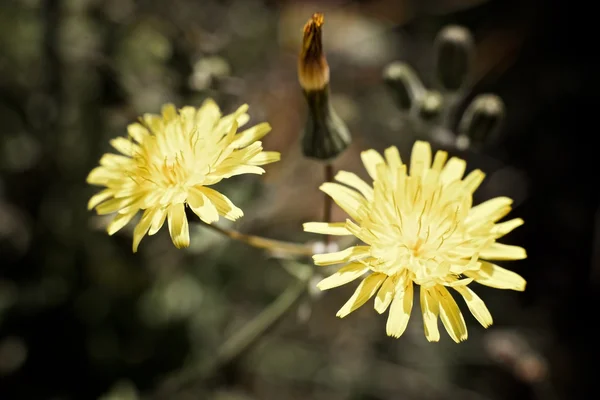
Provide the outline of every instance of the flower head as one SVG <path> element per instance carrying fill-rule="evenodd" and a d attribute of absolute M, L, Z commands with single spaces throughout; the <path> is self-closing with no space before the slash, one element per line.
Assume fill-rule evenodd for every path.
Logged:
<path fill-rule="evenodd" d="M 323 290 L 346 284 L 367 274 L 349 300 L 336 314 L 343 318 L 375 296 L 374 307 L 381 314 L 389 308 L 386 332 L 390 336 L 399 337 L 404 333 L 412 310 L 414 285 L 420 286 L 420 300 L 426 338 L 430 341 L 439 341 L 438 316 L 454 341 L 459 342 L 467 338 L 467 330 L 464 318 L 449 290 L 455 290 L 462 296 L 474 317 L 486 328 L 493 322 L 485 303 L 467 286 L 473 281 L 490 287 L 523 291 L 526 283 L 522 277 L 493 263 L 488 260 L 516 260 L 526 258 L 525 250 L 520 247 L 497 243 L 496 240 L 522 224 L 519 218 L 498 223 L 511 209 L 511 198 L 498 197 L 472 207 L 472 195 L 485 177 L 481 170 L 475 170 L 463 178 L 467 162 L 458 158 L 452 158 L 446 163 L 447 153 L 439 150 L 433 159 L 430 144 L 418 140 L 414 145 L 409 167 L 402 162 L 396 146 L 386 149 L 383 157 L 373 149 L 362 153 L 362 160 L 373 182 L 372 187 L 353 173 L 341 171 L 336 176 L 337 183 L 325 183 L 321 187 L 352 219 L 342 223 L 308 223 L 303 226 L 306 231 L 331 235 L 353 235 L 365 243 L 337 252 L 312 256 L 317 265 L 347 264 L 336 273 L 321 281 L 317 286 Z"/>
<path fill-rule="evenodd" d="M 95 208 L 99 215 L 117 213 L 107 229 L 110 236 L 121 229 L 142 209 L 143 214 L 134 231 L 133 251 L 136 252 L 140 242 L 146 234 L 154 235 L 167 220 L 172 241 L 177 248 L 188 247 L 190 242 L 188 224 L 185 209 L 185 204 L 203 221 L 210 224 L 221 216 L 234 221 L 243 215 L 242 210 L 235 206 L 227 197 L 210 187 L 223 179 L 242 174 L 261 174 L 265 171 L 259 166 L 280 160 L 280 154 L 276 152 L 264 152 L 259 140 L 271 130 L 269 124 L 262 123 L 238 133 L 238 127 L 248 122 L 247 105 L 240 106 L 234 113 L 224 116 L 215 102 L 209 99 L 199 108 L 185 107 L 178 111 L 172 104 L 163 106 L 161 115 L 146 114 L 138 122 L 128 126 L 128 138 L 121 137 L 111 140 L 111 145 L 122 154 L 107 153 L 100 159 L 100 166 L 92 170 L 86 179 L 88 183 L 106 188 L 92 197 L 87 205 L 89 209 Z"/>

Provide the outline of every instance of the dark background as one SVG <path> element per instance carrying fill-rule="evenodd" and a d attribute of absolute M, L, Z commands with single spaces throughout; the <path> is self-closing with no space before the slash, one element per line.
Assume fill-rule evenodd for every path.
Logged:
<path fill-rule="evenodd" d="M 428 0 L 321 1 L 213 0 L 0 0 L 0 399 L 77 399 L 132 400 L 161 394 L 168 399 L 566 399 L 591 398 L 596 392 L 598 288 L 600 281 L 597 147 L 597 31 L 590 13 L 575 2 L 542 1 Z M 434 85 L 433 40 L 444 24 L 461 24 L 471 29 L 478 48 L 471 82 L 452 124 L 475 94 L 493 92 L 505 101 L 507 115 L 497 138 L 475 150 L 460 151 L 439 143 L 488 174 L 475 199 L 479 201 L 502 194 L 516 199 L 512 217 L 522 217 L 527 223 L 506 238 L 527 248 L 529 259 L 506 264 L 529 281 L 523 294 L 478 287 L 496 322 L 486 331 L 467 318 L 470 340 L 457 346 L 444 334 L 439 344 L 426 343 L 416 311 L 406 334 L 397 340 L 386 337 L 384 319 L 365 306 L 342 321 L 334 314 L 354 288 L 348 287 L 320 295 L 308 294 L 270 331 L 208 380 L 194 379 L 187 388 L 164 389 L 164 377 L 214 358 L 219 345 L 271 302 L 294 280 L 273 258 L 195 226 L 190 250 L 178 251 L 165 232 L 142 242 L 139 254 L 131 254 L 131 227 L 110 238 L 103 231 L 107 221 L 86 210 L 87 199 L 97 190 L 84 184 L 86 175 L 108 149 L 108 139 L 125 133 L 126 125 L 145 112 L 158 112 L 162 103 L 199 105 L 205 97 L 214 97 L 227 112 L 248 102 L 253 122 L 270 121 L 274 130 L 265 140 L 265 148 L 282 152 L 282 161 L 267 168 L 264 177 L 236 177 L 218 187 L 244 209 L 246 217 L 234 227 L 239 230 L 289 240 L 308 241 L 316 238 L 301 232 L 301 222 L 320 219 L 322 198 L 316 187 L 322 182 L 321 167 L 301 157 L 298 142 L 305 118 L 305 103 L 296 80 L 296 60 L 303 24 L 315 10 L 325 12 L 325 47 L 331 68 L 334 105 L 353 133 L 354 144 L 334 165 L 364 175 L 357 153 L 370 147 L 380 150 L 395 143 L 406 159 L 414 138 L 426 136 L 435 144 L 434 127 L 416 132 L 394 105 L 383 84 L 380 73 L 391 60 L 409 61 L 429 87 Z M 336 208 L 333 220 L 342 220 L 344 214 Z"/>

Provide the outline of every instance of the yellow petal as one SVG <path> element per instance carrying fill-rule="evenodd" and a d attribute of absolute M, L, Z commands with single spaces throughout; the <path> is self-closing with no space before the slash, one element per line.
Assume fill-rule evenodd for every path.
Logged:
<path fill-rule="evenodd" d="M 437 300 L 439 301 L 440 311 L 440 318 L 451 338 L 457 343 L 467 339 L 468 335 L 466 325 L 463 316 L 454 299 L 445 287 L 439 285 L 435 287 Z"/>
<path fill-rule="evenodd" d="M 139 143 L 142 144 L 145 140 L 150 134 L 147 128 L 146 128 L 142 125 L 139 123 L 135 123 L 128 125 L 127 129 L 128 131 L 129 136 L 130 136 Z"/>
<path fill-rule="evenodd" d="M 380 314 L 386 311 L 392 301 L 394 296 L 394 292 L 396 284 L 395 280 L 391 277 L 388 277 L 384 282 L 378 292 L 374 302 L 374 307 L 376 311 Z"/>
<path fill-rule="evenodd" d="M 461 159 L 456 157 L 452 157 L 446 164 L 442 170 L 440 175 L 440 179 L 443 184 L 448 184 L 454 181 L 462 179 L 466 168 L 466 162 Z"/>
<path fill-rule="evenodd" d="M 245 124 L 250 120 L 249 115 L 245 113 L 250 107 L 246 104 L 242 104 L 237 110 L 232 113 L 222 117 L 218 123 L 215 129 L 217 131 L 223 130 L 227 130 L 230 125 L 235 122 L 239 128 Z"/>
<path fill-rule="evenodd" d="M 513 201 L 507 197 L 497 197 L 479 204 L 471 209 L 465 222 L 468 224 L 476 224 L 482 222 L 480 221 L 487 222 L 489 221 L 494 222 L 506 215 L 510 211 L 510 207 Z"/>
<path fill-rule="evenodd" d="M 314 222 L 309 222 L 303 224 L 304 231 L 314 233 L 322 234 L 326 235 L 345 236 L 352 235 L 346 228 L 346 224 L 342 222 L 343 223 L 336 223 Z"/>
<path fill-rule="evenodd" d="M 168 223 L 170 235 L 175 246 L 179 249 L 189 247 L 190 241 L 188 222 L 185 213 L 184 204 L 173 204 L 168 209 Z"/>
<path fill-rule="evenodd" d="M 377 165 L 385 163 L 385 162 L 381 155 L 376 151 L 372 149 L 361 152 L 361 158 L 364 165 L 369 175 L 373 180 L 377 180 Z"/>
<path fill-rule="evenodd" d="M 463 297 L 469 309 L 475 318 L 479 321 L 482 326 L 486 328 L 492 325 L 493 321 L 492 317 L 487 307 L 481 298 L 476 294 L 469 288 L 465 286 L 457 286 L 453 288 L 460 293 Z"/>
<path fill-rule="evenodd" d="M 166 104 L 162 106 L 161 114 L 165 121 L 171 121 L 177 119 L 178 116 L 177 111 L 174 105 L 172 104 Z"/>
<path fill-rule="evenodd" d="M 424 141 L 416 141 L 413 146 L 411 155 L 409 172 L 410 176 L 422 176 L 426 170 L 430 168 L 431 164 L 432 154 L 431 148 L 429 143 Z"/>
<path fill-rule="evenodd" d="M 497 238 L 501 237 L 509 233 L 513 230 L 522 225 L 523 225 L 524 221 L 520 218 L 516 218 L 511 220 L 496 224 L 491 230 L 492 233 L 496 235 Z"/>
<path fill-rule="evenodd" d="M 188 204 L 194 213 L 204 222 L 210 224 L 214 222 L 218 221 L 219 217 L 218 211 L 214 204 L 208 199 L 204 193 L 196 188 L 190 188 L 188 195 Z"/>
<path fill-rule="evenodd" d="M 163 125 L 164 127 L 163 121 L 161 117 L 154 114 L 147 113 L 142 116 L 143 123 L 148 127 L 151 132 L 155 134 L 159 133 L 163 131 Z"/>
<path fill-rule="evenodd" d="M 366 278 L 361 282 L 352 296 L 340 309 L 335 316 L 343 318 L 367 302 L 376 292 L 388 275 L 377 273 L 373 273 Z"/>
<path fill-rule="evenodd" d="M 133 197 L 127 197 L 125 198 L 114 198 L 106 201 L 96 206 L 96 211 L 98 215 L 103 215 L 110 214 L 116 212 L 121 209 L 130 205 L 137 199 Z"/>
<path fill-rule="evenodd" d="M 138 249 L 139 245 L 141 241 L 148 231 L 154 215 L 156 209 L 146 209 L 140 221 L 134 230 L 133 237 L 133 242 L 132 249 L 135 254 Z"/>
<path fill-rule="evenodd" d="M 112 235 L 121 229 L 130 222 L 133 217 L 137 214 L 138 210 L 136 210 L 127 214 L 117 214 L 108 226 L 107 231 L 108 235 Z"/>
<path fill-rule="evenodd" d="M 226 196 L 217 191 L 207 187 L 199 187 L 198 190 L 202 192 L 215 206 L 219 214 L 230 220 L 234 221 L 238 219 L 244 215 L 242 210 L 233 204 L 230 199 Z"/>
<path fill-rule="evenodd" d="M 370 253 L 370 246 L 353 246 L 341 251 L 329 253 L 319 254 L 313 255 L 313 260 L 316 265 L 323 266 L 355 261 L 360 258 L 367 257 Z"/>
<path fill-rule="evenodd" d="M 260 140 L 267 134 L 271 131 L 271 127 L 268 123 L 264 122 L 252 127 L 237 134 L 237 135 L 231 144 L 237 148 L 242 148 L 247 146 L 256 141 Z"/>
<path fill-rule="evenodd" d="M 468 174 L 463 181 L 464 186 L 466 191 L 473 194 L 483 181 L 485 177 L 485 175 L 482 171 L 477 169 Z"/>
<path fill-rule="evenodd" d="M 100 158 L 99 164 L 106 167 L 119 170 L 131 166 L 134 162 L 132 158 L 118 154 L 106 153 Z M 122 173 L 122 171 L 113 171 L 115 172 Z"/>
<path fill-rule="evenodd" d="M 390 171 L 395 171 L 402 166 L 402 161 L 398 150 L 396 146 L 392 146 L 386 149 L 385 148 L 384 154 L 386 161 Z"/>
<path fill-rule="evenodd" d="M 357 221 L 361 221 L 361 215 L 360 211 L 365 205 L 365 200 L 358 192 L 336 183 L 328 183 L 321 184 L 320 190 L 329 195 L 339 207 L 343 209 L 350 217 Z"/>
<path fill-rule="evenodd" d="M 217 104 L 211 98 L 206 99 L 198 110 L 196 114 L 196 120 L 195 122 L 198 132 L 212 132 L 216 125 L 219 121 L 221 114 L 220 110 Z M 225 129 L 229 128 L 233 120 L 230 120 Z"/>
<path fill-rule="evenodd" d="M 229 177 L 245 174 L 254 174 L 261 175 L 265 173 L 264 169 L 258 166 L 252 165 L 235 165 L 223 168 L 219 168 L 216 172 L 216 174 L 221 175 L 222 178 L 231 178 Z"/>
<path fill-rule="evenodd" d="M 439 328 L 438 327 L 439 305 L 439 301 L 433 292 L 433 289 L 422 287 L 420 289 L 420 301 L 423 318 L 425 336 L 429 342 L 438 342 L 440 338 Z"/>
<path fill-rule="evenodd" d="M 114 191 L 111 189 L 106 189 L 91 197 L 89 201 L 87 206 L 89 211 L 105 200 L 113 196 Z"/>
<path fill-rule="evenodd" d="M 440 150 L 436 152 L 431 169 L 434 171 L 441 172 L 447 159 L 448 155 L 447 151 L 442 151 Z"/>
<path fill-rule="evenodd" d="M 388 336 L 399 338 L 404 332 L 408 324 L 413 304 L 413 285 L 411 280 L 405 280 L 407 281 L 400 283 L 404 285 L 400 290 L 396 290 L 391 304 L 386 326 L 386 332 Z"/>
<path fill-rule="evenodd" d="M 281 155 L 279 152 L 271 151 L 264 151 L 251 158 L 248 162 L 249 164 L 257 166 L 260 165 L 264 165 L 275 162 L 279 161 L 281 159 Z"/>
<path fill-rule="evenodd" d="M 127 156 L 131 156 L 140 151 L 139 146 L 135 144 L 132 140 L 121 137 L 116 137 L 118 138 L 111 139 L 109 142 L 116 150 L 123 154 Z"/>
<path fill-rule="evenodd" d="M 114 179 L 122 179 L 122 171 L 116 171 L 110 170 L 102 166 L 95 168 L 91 170 L 86 179 L 87 184 L 96 185 L 107 186 L 108 182 Z"/>
<path fill-rule="evenodd" d="M 163 225 L 166 219 L 167 213 L 167 208 L 157 208 L 155 211 L 148 234 L 149 235 L 153 235 L 157 233 Z"/>
<path fill-rule="evenodd" d="M 373 201 L 373 188 L 366 183 L 366 182 L 356 175 L 356 174 L 344 171 L 339 171 L 335 177 L 335 179 L 339 182 L 349 186 L 357 190 L 369 201 Z"/>
<path fill-rule="evenodd" d="M 509 245 L 498 243 L 493 243 L 492 245 L 480 251 L 480 258 L 488 260 L 519 260 L 527 258 L 526 252 L 524 248 L 517 246 Z"/>
<path fill-rule="evenodd" d="M 359 263 L 351 263 L 341 268 L 334 274 L 322 280 L 317 284 L 317 288 L 321 290 L 326 290 L 346 284 L 360 277 L 370 269 L 363 264 Z"/>
<path fill-rule="evenodd" d="M 514 272 L 503 268 L 497 265 L 487 262 L 481 262 L 481 269 L 477 271 L 465 271 L 464 274 L 473 278 L 477 283 L 494 288 L 521 291 L 525 291 L 526 281 L 521 276 Z"/>

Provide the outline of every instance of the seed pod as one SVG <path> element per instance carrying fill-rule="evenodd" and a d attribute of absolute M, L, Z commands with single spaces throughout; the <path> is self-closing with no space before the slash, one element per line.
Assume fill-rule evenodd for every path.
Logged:
<path fill-rule="evenodd" d="M 400 109 L 406 111 L 410 110 L 423 96 L 425 92 L 424 86 L 414 70 L 407 64 L 403 62 L 393 62 L 386 67 L 383 73 L 383 78 L 395 102 Z"/>
<path fill-rule="evenodd" d="M 302 140 L 302 150 L 305 157 L 326 161 L 331 161 L 343 152 L 351 142 L 351 136 L 348 129 L 342 119 L 337 115 L 330 102 L 328 89 L 318 91 L 305 91 L 305 95 L 309 108 L 309 112 Z"/>
<path fill-rule="evenodd" d="M 351 142 L 351 137 L 347 127 L 342 120 L 336 113 L 331 104 L 329 92 L 329 68 L 323 51 L 322 40 L 322 27 L 324 19 L 322 14 L 316 13 L 307 23 L 304 28 L 303 46 L 298 60 L 298 78 L 308 105 L 309 111 L 307 120 L 302 139 L 302 150 L 305 157 L 327 162 L 331 161 L 343 152 Z"/>
<path fill-rule="evenodd" d="M 477 96 L 469 105 L 465 111 L 459 123 L 458 130 L 457 147 L 462 148 L 467 148 L 471 146 L 479 146 L 492 139 L 497 133 L 505 115 L 505 107 L 501 98 L 493 94 L 483 94 Z"/>
<path fill-rule="evenodd" d="M 471 33 L 466 28 L 454 25 L 450 25 L 442 29 L 438 34 L 435 40 L 435 69 L 438 82 L 443 90 L 452 92 L 461 89 L 468 81 L 472 68 L 474 52 L 474 42 Z"/>

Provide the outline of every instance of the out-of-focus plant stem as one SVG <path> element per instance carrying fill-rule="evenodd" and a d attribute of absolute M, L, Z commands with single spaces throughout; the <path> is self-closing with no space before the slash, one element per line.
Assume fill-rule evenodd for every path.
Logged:
<path fill-rule="evenodd" d="M 293 274 L 296 278 L 277 298 L 255 317 L 225 341 L 217 351 L 215 357 L 208 361 L 182 369 L 169 378 L 162 387 L 155 399 L 171 399 L 173 394 L 196 384 L 204 384 L 208 385 L 211 380 L 217 376 L 220 371 L 234 360 L 244 354 L 280 320 L 297 302 L 306 291 L 311 274 L 303 273 Z M 304 266 L 294 263 L 287 268 L 300 267 Z"/>
<path fill-rule="evenodd" d="M 314 254 L 312 247 L 307 245 L 270 239 L 258 236 L 245 234 L 234 230 L 228 229 L 212 224 L 203 223 L 203 225 L 211 229 L 232 239 L 237 240 L 257 248 L 266 249 L 274 253 L 283 253 L 288 255 L 311 256 Z"/>

